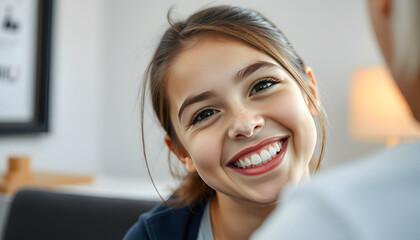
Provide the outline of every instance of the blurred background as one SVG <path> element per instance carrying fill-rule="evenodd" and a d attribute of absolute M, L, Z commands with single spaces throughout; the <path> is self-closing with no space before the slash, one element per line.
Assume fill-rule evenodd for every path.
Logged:
<path fill-rule="evenodd" d="M 0 172 L 6 171 L 8 157 L 12 155 L 30 155 L 32 169 L 46 171 L 91 174 L 95 176 L 107 176 L 117 179 L 133 178 L 143 182 L 149 182 L 142 154 L 138 97 L 143 73 L 161 36 L 168 25 L 166 18 L 167 12 L 172 6 L 174 19 L 182 19 L 201 8 L 218 4 L 231 4 L 245 6 L 259 11 L 278 26 L 286 35 L 304 60 L 313 70 L 318 83 L 321 99 L 325 107 L 329 120 L 326 150 L 324 162 L 327 167 L 369 154 L 385 147 L 385 143 L 358 142 L 352 139 L 348 131 L 349 119 L 349 102 L 351 78 L 355 69 L 384 64 L 373 35 L 364 0 L 343 1 L 329 0 L 289 0 L 233 1 L 161 0 L 157 1 L 145 0 L 92 0 L 88 1 L 78 0 L 54 0 L 51 59 L 49 132 L 36 134 L 0 135 Z M 167 167 L 167 150 L 163 143 L 163 135 L 150 109 L 146 112 L 147 148 L 153 176 L 163 185 L 171 179 Z"/>

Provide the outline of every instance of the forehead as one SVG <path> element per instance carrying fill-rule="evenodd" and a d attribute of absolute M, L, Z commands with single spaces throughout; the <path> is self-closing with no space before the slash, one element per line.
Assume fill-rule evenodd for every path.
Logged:
<path fill-rule="evenodd" d="M 221 69 L 228 68 L 232 68 L 239 65 L 244 62 L 262 58 L 273 60 L 269 56 L 247 44 L 241 41 L 225 35 L 214 33 L 206 33 L 191 40 L 184 46 L 182 51 L 176 56 L 169 69 L 170 76 L 195 73 L 194 69 L 207 70 Z M 199 72 L 200 75 L 209 74 L 205 71 L 203 72 Z"/>
<path fill-rule="evenodd" d="M 174 58 L 169 69 L 167 84 L 167 89 L 171 89 L 168 93 L 172 107 L 176 103 L 190 93 L 207 90 L 218 84 L 225 84 L 231 80 L 238 71 L 249 65 L 259 61 L 265 61 L 278 65 L 276 61 L 269 56 L 245 43 L 227 36 L 216 34 L 206 34 L 191 42 Z"/>

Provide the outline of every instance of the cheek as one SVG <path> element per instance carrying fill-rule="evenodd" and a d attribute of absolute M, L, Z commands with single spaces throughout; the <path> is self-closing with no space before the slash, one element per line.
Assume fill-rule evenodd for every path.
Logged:
<path fill-rule="evenodd" d="M 194 138 L 191 142 L 190 149 L 189 149 L 191 158 L 198 173 L 203 181 L 213 189 L 220 189 L 220 174 L 222 169 L 221 164 L 222 147 L 223 141 L 217 131 L 213 130 L 214 131 L 208 131 L 202 132 Z"/>
<path fill-rule="evenodd" d="M 194 163 L 194 164 L 199 172 L 203 172 L 207 169 L 213 169 L 216 167 L 220 166 L 221 146 L 222 141 L 218 136 L 217 131 L 207 131 L 209 130 L 201 132 L 193 138 L 190 145 L 190 154 Z"/>
<path fill-rule="evenodd" d="M 272 104 L 268 109 L 272 114 L 272 117 L 274 121 L 288 129 L 293 135 L 295 151 L 300 154 L 308 155 L 308 157 L 312 156 L 316 141 L 316 129 L 314 120 L 301 94 L 297 94 L 292 92 L 287 92 L 276 98 L 276 104 Z"/>
<path fill-rule="evenodd" d="M 296 93 L 290 92 L 287 92 L 280 94 L 273 100 L 273 104 L 269 104 L 267 110 L 272 113 L 273 118 L 281 124 L 286 127 L 293 132 L 300 129 L 299 125 L 307 123 L 309 119 L 309 121 L 313 121 L 310 113 L 301 95 L 296 96 Z"/>

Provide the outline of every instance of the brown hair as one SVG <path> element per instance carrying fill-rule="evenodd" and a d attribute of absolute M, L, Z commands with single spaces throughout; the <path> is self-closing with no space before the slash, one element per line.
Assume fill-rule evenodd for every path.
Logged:
<path fill-rule="evenodd" d="M 317 113 L 318 125 L 322 131 L 321 143 L 318 161 L 310 169 L 318 170 L 324 152 L 325 144 L 325 122 L 323 109 L 310 89 L 308 83 L 311 81 L 305 71 L 303 62 L 284 35 L 276 26 L 257 12 L 239 7 L 229 6 L 216 6 L 197 12 L 184 21 L 173 22 L 168 15 L 168 19 L 170 26 L 165 32 L 145 73 L 141 98 L 141 124 L 143 151 L 150 178 L 151 176 L 145 151 L 144 128 L 144 111 L 146 88 L 149 80 L 152 102 L 155 113 L 166 132 L 173 142 L 173 148 L 178 151 L 183 151 L 183 147 L 179 143 L 171 122 L 169 114 L 169 100 L 167 94 L 166 84 L 168 71 L 172 59 L 181 51 L 188 41 L 200 35 L 210 32 L 223 34 L 241 41 L 263 52 L 277 61 L 296 81 Z M 183 185 L 174 192 L 176 205 L 193 205 L 214 195 L 216 191 L 207 186 L 196 172 L 183 175 Z"/>

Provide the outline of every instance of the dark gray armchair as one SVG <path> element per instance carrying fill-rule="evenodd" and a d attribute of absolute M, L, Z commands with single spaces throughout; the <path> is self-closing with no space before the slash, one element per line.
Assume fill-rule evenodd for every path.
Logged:
<path fill-rule="evenodd" d="M 147 211 L 159 202 L 97 197 L 36 190 L 23 190 L 16 194 L 10 206 L 4 230 L 3 237 L 4 240 L 14 240 L 35 239 L 50 240 L 48 239 L 60 240 L 73 239 L 71 240 L 98 239 L 104 240 L 111 239 L 121 239 L 127 231 L 137 220 L 140 214 Z"/>

